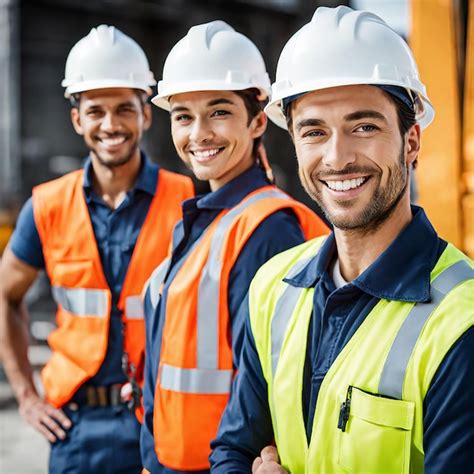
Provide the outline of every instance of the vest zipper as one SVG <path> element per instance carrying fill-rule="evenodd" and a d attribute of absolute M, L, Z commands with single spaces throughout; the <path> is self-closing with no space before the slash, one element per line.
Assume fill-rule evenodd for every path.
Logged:
<path fill-rule="evenodd" d="M 344 402 L 341 404 L 338 423 L 338 429 L 341 429 L 343 433 L 344 431 L 345 433 L 346 426 L 349 419 L 350 411 L 351 398 L 352 394 L 352 390 L 353 386 L 350 385 L 347 390 L 346 398 Z"/>

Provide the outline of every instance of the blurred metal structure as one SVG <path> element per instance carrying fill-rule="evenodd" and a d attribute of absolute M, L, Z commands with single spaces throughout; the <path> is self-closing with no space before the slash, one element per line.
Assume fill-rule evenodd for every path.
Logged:
<path fill-rule="evenodd" d="M 19 91 L 19 0 L 0 0 L 0 208 L 3 201 L 18 191 L 21 183 L 20 178 L 19 155 L 20 157 Z"/>
<path fill-rule="evenodd" d="M 21 103 L 13 112 L 17 113 L 21 137 L 18 132 L 11 146 L 18 155 L 14 160 L 19 176 L 22 201 L 30 195 L 32 186 L 57 176 L 59 170 L 81 165 L 81 159 L 88 153 L 81 138 L 76 135 L 69 121 L 69 102 L 62 97 L 64 92 L 60 84 L 63 77 L 65 60 L 70 49 L 78 39 L 86 35 L 91 28 L 102 23 L 114 25 L 137 40 L 146 52 L 155 75 L 159 80 L 166 55 L 179 38 L 185 35 L 191 26 L 217 19 L 227 21 L 237 30 L 249 36 L 257 45 L 265 58 L 270 75 L 274 75 L 279 54 L 287 39 L 303 24 L 319 5 L 333 6 L 350 3 L 345 1 L 269 0 L 82 0 L 21 0 L 21 6 L 16 13 L 20 36 L 14 48 L 19 70 L 15 78 L 10 78 L 10 84 L 15 83 L 21 97 Z M 265 139 L 270 161 L 279 169 L 287 190 L 301 200 L 313 205 L 300 186 L 297 174 L 297 166 L 292 145 L 285 132 L 270 125 Z M 177 171 L 186 172 L 177 156 L 171 140 L 167 113 L 154 108 L 154 124 L 144 138 L 143 147 L 150 157 L 165 167 Z M 7 0 L 7 4 L 20 3 L 19 0 Z M 198 189 L 205 190 L 205 185 L 198 182 Z"/>

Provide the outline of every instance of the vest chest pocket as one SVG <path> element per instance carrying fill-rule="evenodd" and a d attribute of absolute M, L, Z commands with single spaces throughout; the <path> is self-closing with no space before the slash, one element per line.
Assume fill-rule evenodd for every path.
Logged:
<path fill-rule="evenodd" d="M 369 474 L 409 473 L 410 467 L 410 455 L 412 431 L 414 420 L 414 402 L 391 399 L 367 393 L 355 387 L 350 387 L 345 405 L 341 410 L 339 438 L 339 465 L 349 472 Z"/>

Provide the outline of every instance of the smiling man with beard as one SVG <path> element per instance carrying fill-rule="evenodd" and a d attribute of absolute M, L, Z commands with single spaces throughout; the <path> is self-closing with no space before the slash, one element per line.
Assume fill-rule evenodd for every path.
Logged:
<path fill-rule="evenodd" d="M 317 9 L 312 19 L 290 39 L 280 55 L 272 99 L 265 111 L 276 124 L 288 130 L 294 142 L 302 185 L 335 227 L 332 234 L 295 247 L 273 258 L 258 271 L 249 290 L 249 318 L 235 388 L 223 417 L 211 457 L 212 472 L 297 473 L 406 473 L 471 472 L 474 464 L 474 384 L 474 272 L 470 258 L 438 236 L 421 208 L 410 205 L 409 181 L 420 150 L 421 132 L 435 116 L 407 44 L 376 15 L 344 7 Z"/>
<path fill-rule="evenodd" d="M 151 125 L 151 109 L 147 101 L 155 81 L 144 52 L 136 42 L 112 26 L 102 25 L 93 29 L 72 48 L 66 62 L 65 95 L 72 103 L 71 118 L 76 132 L 81 135 L 90 151 L 84 168 L 34 188 L 32 197 L 23 208 L 14 234 L 1 262 L 0 273 L 0 344 L 4 367 L 18 401 L 22 417 L 51 442 L 49 473 L 139 473 L 141 469 L 139 446 L 140 420 L 142 416 L 140 393 L 142 384 L 145 342 L 141 294 L 143 286 L 153 270 L 165 257 L 169 246 L 173 227 L 180 215 L 182 201 L 194 195 L 190 178 L 165 171 L 149 161 L 139 147 L 142 134 Z M 46 399 L 39 397 L 32 379 L 32 370 L 28 360 L 28 317 L 22 300 L 41 268 L 45 269 L 51 282 L 53 296 L 57 304 L 57 327 L 47 339 L 53 354 L 41 373 Z"/>

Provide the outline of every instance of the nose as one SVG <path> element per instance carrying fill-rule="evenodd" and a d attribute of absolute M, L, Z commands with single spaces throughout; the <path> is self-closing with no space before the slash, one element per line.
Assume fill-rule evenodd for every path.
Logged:
<path fill-rule="evenodd" d="M 110 133 L 116 131 L 119 125 L 118 122 L 116 115 L 112 112 L 107 112 L 104 116 L 102 121 L 101 124 L 101 128 L 102 130 Z"/>
<path fill-rule="evenodd" d="M 326 143 L 326 147 L 322 161 L 325 166 L 334 170 L 342 170 L 350 164 L 354 163 L 356 159 L 356 152 L 350 140 L 341 133 L 333 133 Z"/>
<path fill-rule="evenodd" d="M 198 118 L 193 122 L 190 134 L 190 141 L 197 143 L 204 143 L 212 139 L 214 133 L 211 126 L 207 120 Z"/>

